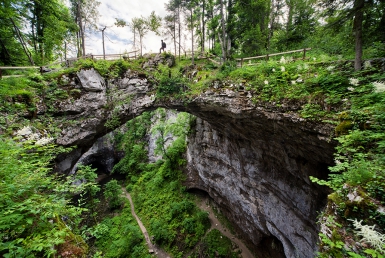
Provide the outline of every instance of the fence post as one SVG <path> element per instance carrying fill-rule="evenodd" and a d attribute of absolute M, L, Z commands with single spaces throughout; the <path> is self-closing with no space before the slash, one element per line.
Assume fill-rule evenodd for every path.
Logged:
<path fill-rule="evenodd" d="M 243 66 L 243 58 L 241 58 L 241 69 Z"/>
<path fill-rule="evenodd" d="M 266 61 L 270 60 L 269 59 L 269 54 L 267 54 L 266 57 Z"/>
<path fill-rule="evenodd" d="M 303 53 L 303 60 L 305 60 L 306 52 L 306 48 L 304 48 Z"/>
<path fill-rule="evenodd" d="M 0 69 L 0 79 L 2 79 L 2 69 Z"/>

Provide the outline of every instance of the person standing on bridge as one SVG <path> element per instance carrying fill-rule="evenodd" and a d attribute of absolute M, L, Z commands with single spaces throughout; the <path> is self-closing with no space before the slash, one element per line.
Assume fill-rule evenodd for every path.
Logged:
<path fill-rule="evenodd" d="M 163 49 L 163 53 L 165 50 L 164 49 L 166 48 L 166 44 L 167 43 L 163 42 L 163 40 L 161 40 L 161 43 L 160 54 Z"/>

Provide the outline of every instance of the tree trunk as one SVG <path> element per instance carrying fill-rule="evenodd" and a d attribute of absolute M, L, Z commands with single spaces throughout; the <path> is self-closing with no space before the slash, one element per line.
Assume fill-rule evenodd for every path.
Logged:
<path fill-rule="evenodd" d="M 355 61 L 354 66 L 356 71 L 361 70 L 362 56 L 362 28 L 364 13 L 363 9 L 365 2 L 365 0 L 355 0 L 354 5 L 354 9 L 355 15 L 353 23 L 354 27 L 355 39 Z"/>
<path fill-rule="evenodd" d="M 181 51 L 181 27 L 180 12 L 180 8 L 178 5 L 178 29 L 179 45 L 179 60 L 181 59 L 180 55 Z"/>
<path fill-rule="evenodd" d="M 226 56 L 227 58 L 231 56 L 230 53 L 232 44 L 231 37 L 232 34 L 231 33 L 233 30 L 233 26 L 232 21 L 234 14 L 233 6 L 233 2 L 232 0 L 228 0 L 228 12 L 227 21 L 226 38 L 227 42 L 226 49 Z"/>
<path fill-rule="evenodd" d="M 13 19 L 11 17 L 10 19 L 11 23 L 13 24 L 14 30 L 24 50 L 24 51 L 28 58 L 32 66 L 34 66 L 35 65 L 31 55 L 27 48 L 25 43 L 20 32 L 20 31 L 16 25 Z"/>
<path fill-rule="evenodd" d="M 135 28 L 133 32 L 134 34 L 134 50 L 136 50 L 136 37 Z"/>
<path fill-rule="evenodd" d="M 102 38 L 103 52 L 103 58 L 105 61 L 105 49 L 104 36 L 104 32 L 106 28 L 105 26 L 102 30 Z"/>
<path fill-rule="evenodd" d="M 10 53 L 8 51 L 2 39 L 0 37 L 0 40 L 2 47 L 4 51 L 3 54 L 1 58 L 3 59 L 4 63 L 4 64 L 8 64 L 12 62 Z"/>
<path fill-rule="evenodd" d="M 275 12 L 275 0 L 272 0 L 271 2 L 270 11 L 269 24 L 269 28 L 267 42 L 267 50 L 271 49 L 270 48 L 270 41 L 273 35 L 274 30 Z"/>
<path fill-rule="evenodd" d="M 192 40 L 191 38 L 192 44 L 192 65 L 194 65 L 194 33 L 193 18 L 193 8 L 191 5 L 190 10 L 191 26 L 191 34 Z"/>
<path fill-rule="evenodd" d="M 82 55 L 83 57 L 86 53 L 85 48 L 85 38 L 83 25 L 81 11 L 81 2 L 82 1 L 78 0 L 78 14 L 79 30 L 80 35 L 81 39 Z"/>
<path fill-rule="evenodd" d="M 385 12 L 384 10 L 379 24 L 379 28 L 381 28 L 385 28 Z M 380 40 L 383 42 L 385 42 L 385 30 L 383 29 L 382 30 L 380 29 L 379 34 L 380 32 Z"/>
<path fill-rule="evenodd" d="M 225 46 L 227 41 L 226 40 L 226 34 L 225 23 L 223 9 L 223 0 L 220 0 L 220 11 L 221 19 L 222 33 L 221 37 L 222 57 L 224 63 L 226 59 L 226 46 Z"/>
<path fill-rule="evenodd" d="M 205 9 L 206 1 L 204 0 L 203 1 L 202 6 L 203 4 L 202 11 L 202 53 L 206 52 L 205 51 L 205 18 L 204 20 L 205 14 Z"/>

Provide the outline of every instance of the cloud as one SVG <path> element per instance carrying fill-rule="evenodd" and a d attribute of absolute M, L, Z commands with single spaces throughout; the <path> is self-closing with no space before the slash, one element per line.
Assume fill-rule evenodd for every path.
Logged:
<path fill-rule="evenodd" d="M 164 7 L 167 0 L 144 0 L 138 1 L 116 0 L 99 0 L 101 4 L 98 9 L 100 14 L 99 23 L 99 31 L 91 34 L 85 39 L 86 47 L 86 53 L 99 54 L 103 54 L 102 39 L 101 29 L 107 26 L 105 30 L 105 46 L 106 54 L 117 54 L 133 50 L 133 34 L 128 27 L 118 27 L 114 26 L 115 18 L 119 18 L 128 22 L 135 17 L 148 17 L 153 10 L 157 15 L 163 18 L 167 13 Z M 144 38 L 143 42 L 144 44 L 143 53 L 155 53 L 159 52 L 162 37 L 156 35 L 152 32 L 149 32 Z"/>

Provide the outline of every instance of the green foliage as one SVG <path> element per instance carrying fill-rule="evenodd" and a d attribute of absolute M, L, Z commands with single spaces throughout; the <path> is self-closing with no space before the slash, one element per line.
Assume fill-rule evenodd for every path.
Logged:
<path fill-rule="evenodd" d="M 340 121 L 336 128 L 338 145 L 336 149 L 335 160 L 335 165 L 329 168 L 331 172 L 327 181 L 311 178 L 313 182 L 330 187 L 335 192 L 329 196 L 330 207 L 335 207 L 327 213 L 336 213 L 339 221 L 345 225 L 350 226 L 350 220 L 356 221 L 360 220 L 369 225 L 378 225 L 382 229 L 385 225 L 385 216 L 378 211 L 378 205 L 384 203 L 385 167 L 384 145 L 385 133 L 384 121 L 385 97 L 383 93 L 370 92 L 370 77 L 377 77 L 367 72 L 370 76 L 357 76 L 357 82 L 349 78 L 351 87 L 355 86 L 350 95 L 351 103 L 348 110 L 340 113 L 339 117 Z M 383 255 L 383 249 L 370 243 L 370 248 L 356 248 L 356 250 L 344 250 L 351 257 L 365 257 L 368 253 L 374 257 Z M 321 245 L 329 245 L 329 249 L 325 248 L 319 257 L 327 257 L 333 254 L 332 250 L 338 247 L 344 249 L 324 233 Z M 323 85 L 325 89 L 339 90 L 331 82 Z M 360 234 L 358 231 L 352 236 L 360 241 Z M 336 230 L 335 225 L 327 225 L 331 231 Z M 342 87 L 347 87 L 343 82 Z"/>
<path fill-rule="evenodd" d="M 121 186 L 118 184 L 117 180 L 114 179 L 110 181 L 105 185 L 104 194 L 105 198 L 108 200 L 109 206 L 112 209 L 119 208 L 122 204 L 123 202 Z"/>
<path fill-rule="evenodd" d="M 156 112 L 144 114 L 126 123 L 127 132 L 116 136 L 120 146 L 126 153 L 125 157 L 115 166 L 114 171 L 128 175 L 129 185 L 127 189 L 131 190 L 136 210 L 143 223 L 147 226 L 150 235 L 153 235 L 156 242 L 175 255 L 182 251 L 190 249 L 198 242 L 210 225 L 207 213 L 200 212 L 192 201 L 191 196 L 186 192 L 181 184 L 182 174 L 181 169 L 186 162 L 182 157 L 185 151 L 185 144 L 186 135 L 189 131 L 189 125 L 193 121 L 190 115 L 185 113 L 179 113 L 175 120 L 166 121 L 166 111 L 161 109 Z M 149 131 L 149 125 L 155 122 L 152 132 L 157 139 L 157 151 L 163 158 L 152 164 L 147 163 L 147 153 L 144 142 Z M 165 140 L 172 135 L 174 137 L 173 141 Z"/>
<path fill-rule="evenodd" d="M 146 166 L 147 162 L 147 154 L 146 145 L 144 141 L 147 132 L 151 124 L 151 113 L 145 111 L 142 115 L 131 120 L 126 123 L 125 128 L 126 134 L 118 133 L 115 137 L 119 149 L 125 151 L 125 156 L 114 166 L 113 171 L 121 174 L 134 175 L 138 174 L 144 170 Z"/>
<path fill-rule="evenodd" d="M 203 240 L 201 245 L 199 247 L 199 254 L 195 252 L 190 256 L 193 257 L 201 257 L 201 255 L 203 255 L 209 257 L 228 257 L 235 258 L 239 257 L 237 253 L 233 251 L 232 244 L 231 240 L 225 236 L 222 235 L 219 230 L 215 229 L 213 229 L 207 234 Z"/>
<path fill-rule="evenodd" d="M 75 235 L 69 228 L 77 226 L 79 216 L 83 210 L 69 204 L 68 193 L 73 191 L 72 186 L 72 181 L 63 182 L 51 175 L 49 165 L 52 159 L 64 149 L 51 145 L 37 146 L 27 142 L 21 145 L 1 137 L 0 142 L 0 191 L 2 197 L 0 203 L 0 253 L 5 257 L 35 257 L 50 256 L 56 252 L 62 252 L 66 251 L 78 254 L 78 257 L 83 257 L 87 251 L 87 247 L 82 239 Z M 65 217 L 65 222 L 61 219 Z"/>
<path fill-rule="evenodd" d="M 165 174 L 162 176 L 173 176 L 169 174 L 177 170 L 181 166 L 185 164 L 185 160 L 180 157 L 184 154 L 186 146 L 185 138 L 188 133 L 185 128 L 189 128 L 191 121 L 191 115 L 184 113 L 179 113 L 175 122 L 166 121 L 159 119 L 152 129 L 152 133 L 156 135 L 156 144 L 155 153 L 162 155 L 165 162 L 162 170 Z M 167 146 L 167 141 L 170 134 L 175 138 L 171 146 Z M 158 109 L 160 116 L 164 115 L 164 110 Z"/>
<path fill-rule="evenodd" d="M 148 250 L 144 240 L 143 235 L 139 228 L 136 221 L 131 214 L 130 206 L 127 202 L 121 214 L 112 218 L 107 218 L 93 228 L 90 233 L 96 238 L 96 247 L 100 250 L 99 254 L 103 257 L 109 257 L 113 258 L 117 257 L 138 258 L 147 258 L 152 257 L 148 254 Z"/>
<path fill-rule="evenodd" d="M 104 60 L 84 59 L 80 59 L 76 62 L 75 66 L 78 70 L 83 69 L 89 69 L 93 68 L 100 73 L 102 77 L 109 79 L 121 77 L 125 74 L 128 69 L 132 69 L 139 70 L 140 68 L 139 62 L 136 60 L 125 61 L 124 59 L 119 59 L 114 61 Z"/>
<path fill-rule="evenodd" d="M 324 117 L 325 113 L 325 111 L 323 111 L 321 106 L 317 104 L 305 104 L 302 109 L 300 114 L 301 114 L 302 117 L 307 118 L 317 119 Z"/>
<path fill-rule="evenodd" d="M 158 85 L 156 89 L 156 90 L 157 97 L 161 97 L 160 98 L 168 96 L 177 95 L 181 93 L 186 83 L 186 81 L 181 73 L 175 69 L 171 70 L 167 65 L 159 65 L 158 67 L 158 71 L 154 74 L 155 76 L 156 81 Z"/>
<path fill-rule="evenodd" d="M 120 120 L 118 114 L 118 110 L 116 109 L 114 109 L 111 114 L 111 115 L 104 125 L 107 128 L 111 130 L 117 128 L 120 124 Z"/>
<path fill-rule="evenodd" d="M 76 183 L 80 183 L 82 191 L 80 194 L 80 198 L 78 201 L 78 205 L 87 209 L 88 212 L 82 215 L 86 218 L 85 214 L 87 214 L 91 217 L 96 221 L 96 208 L 100 201 L 97 195 L 100 191 L 100 187 L 96 181 L 97 178 L 96 169 L 94 169 L 89 166 L 79 165 L 76 172 L 74 179 Z"/>

